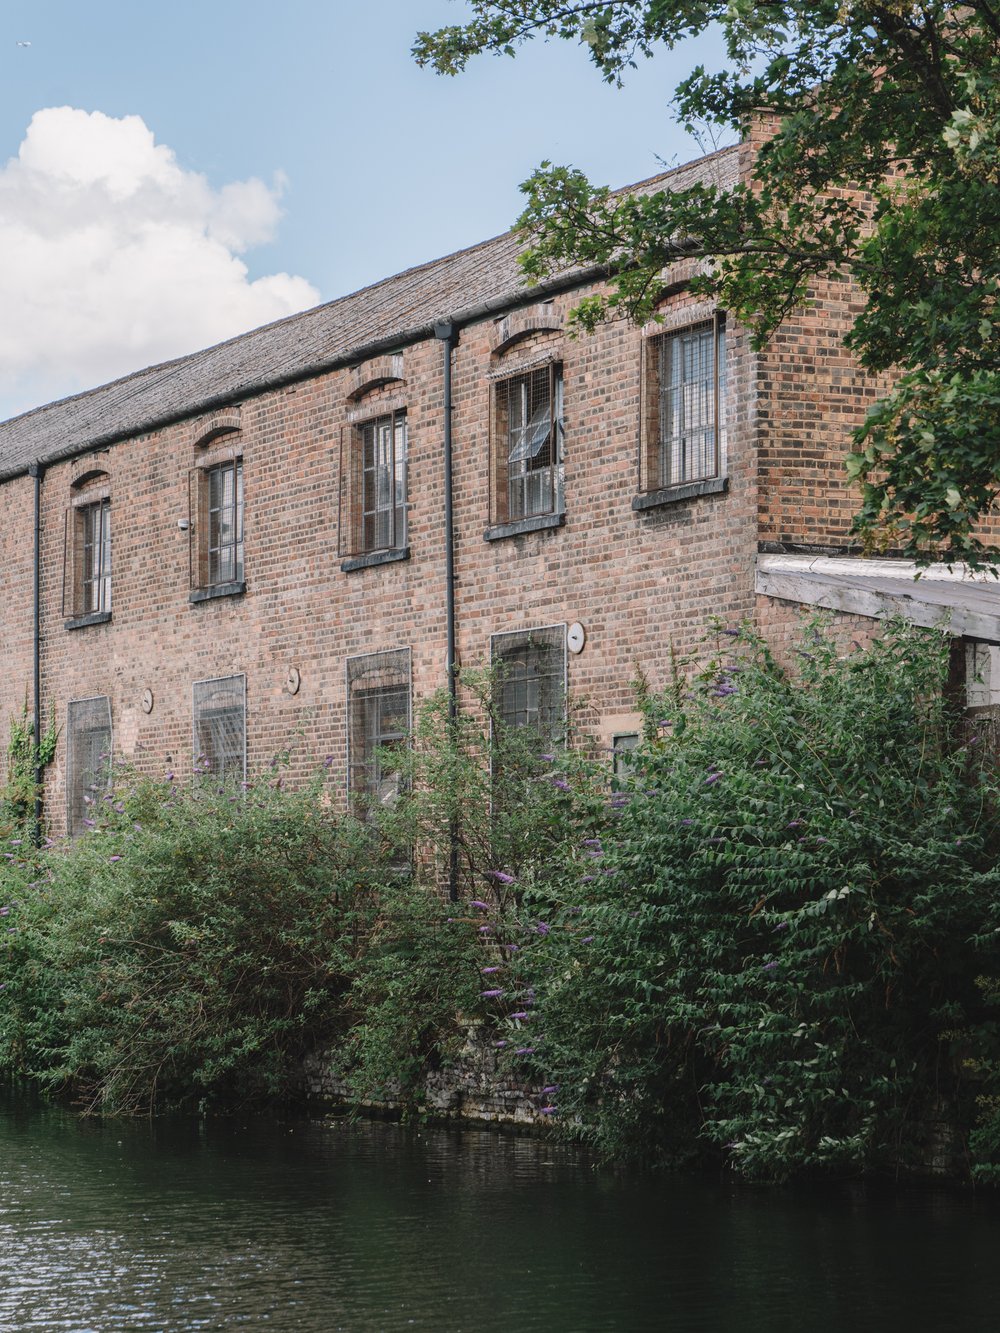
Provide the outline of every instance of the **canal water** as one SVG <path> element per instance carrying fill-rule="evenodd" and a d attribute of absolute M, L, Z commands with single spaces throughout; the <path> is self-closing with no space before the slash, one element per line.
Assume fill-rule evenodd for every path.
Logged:
<path fill-rule="evenodd" d="M 0 1095 L 0 1330 L 4 1333 L 276 1329 L 319 1333 L 433 1330 L 443 1333 L 606 1333 L 610 1330 L 727 1333 L 953 1330 L 985 1333 L 1000 1328 L 1000 1203 L 986 1194 L 842 1187 L 830 1190 L 748 1188 L 703 1177 L 640 1176 L 597 1170 L 579 1153 L 544 1142 L 474 1131 L 409 1130 L 386 1124 L 275 1121 L 99 1123 Z"/>

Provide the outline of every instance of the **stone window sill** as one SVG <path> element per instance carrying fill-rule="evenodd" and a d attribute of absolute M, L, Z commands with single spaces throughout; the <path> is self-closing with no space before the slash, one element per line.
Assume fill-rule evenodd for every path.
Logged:
<path fill-rule="evenodd" d="M 241 595 L 246 592 L 246 584 L 244 580 L 240 580 L 192 590 L 189 595 L 189 602 L 193 604 L 224 597 L 229 597 Z"/>
<path fill-rule="evenodd" d="M 484 530 L 484 541 L 494 541 L 514 537 L 537 531 L 557 528 L 565 525 L 565 512 L 560 512 L 534 516 L 507 523 L 493 525 Z"/>
<path fill-rule="evenodd" d="M 64 629 L 73 630 L 111 622 L 112 614 L 109 610 L 96 612 L 68 619 L 64 623 Z"/>
<path fill-rule="evenodd" d="M 664 488 L 634 496 L 631 505 L 633 511 L 641 511 L 680 503 L 702 496 L 727 493 L 728 489 L 728 477 L 722 477 L 691 482 Z"/>
<path fill-rule="evenodd" d="M 410 559 L 410 550 L 409 546 L 370 552 L 365 554 L 348 558 L 342 561 L 340 567 L 341 571 L 347 573 Z"/>

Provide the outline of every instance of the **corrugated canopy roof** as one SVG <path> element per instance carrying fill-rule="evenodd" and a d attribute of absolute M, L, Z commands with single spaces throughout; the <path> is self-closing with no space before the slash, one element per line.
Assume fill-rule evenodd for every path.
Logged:
<path fill-rule="evenodd" d="M 135 373 L 98 388 L 44 406 L 0 424 L 0 480 L 21 474 L 34 462 L 48 463 L 123 439 L 369 355 L 431 336 L 435 320 L 469 321 L 592 279 L 596 270 L 569 270 L 553 281 L 531 289 L 525 287 L 517 260 L 523 244 L 512 232 L 414 268 L 342 298 L 241 335 L 219 345 Z M 737 149 L 733 146 L 628 188 L 648 192 L 665 186 L 681 189 L 701 181 L 730 188 L 736 181 Z"/>

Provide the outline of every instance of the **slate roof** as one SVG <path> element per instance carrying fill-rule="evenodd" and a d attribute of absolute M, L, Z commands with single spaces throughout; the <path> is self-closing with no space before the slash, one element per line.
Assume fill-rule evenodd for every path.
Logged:
<path fill-rule="evenodd" d="M 218 345 L 137 372 L 97 388 L 29 411 L 0 425 L 0 481 L 24 473 L 32 462 L 48 463 L 71 457 L 309 376 L 432 336 L 434 321 L 447 318 L 459 325 L 595 279 L 601 274 L 596 269 L 572 269 L 535 288 L 525 288 L 517 261 L 522 245 L 515 233 L 509 233 L 407 271 L 344 297 L 243 334 Z M 685 188 L 699 181 L 729 187 L 736 181 L 737 148 L 732 146 L 627 188 L 646 192 L 665 187 Z"/>

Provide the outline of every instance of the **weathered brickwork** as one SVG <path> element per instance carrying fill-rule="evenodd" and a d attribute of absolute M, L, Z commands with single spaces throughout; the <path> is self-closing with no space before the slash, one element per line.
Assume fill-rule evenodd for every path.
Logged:
<path fill-rule="evenodd" d="M 145 771 L 186 773 L 193 763 L 192 690 L 194 682 L 245 675 L 247 759 L 253 771 L 290 749 L 292 781 L 326 758 L 342 795 L 347 773 L 347 660 L 360 655 L 410 649 L 414 705 L 445 684 L 446 614 L 444 527 L 444 341 L 425 333 L 275 385 L 232 395 L 209 412 L 194 400 L 189 414 L 45 467 L 41 495 L 41 703 L 64 727 L 68 702 L 99 696 L 110 698 L 114 754 Z M 584 728 L 606 743 L 634 717 L 632 682 L 640 670 L 655 689 L 669 680 L 670 650 L 694 651 L 711 616 L 734 622 L 755 616 L 754 569 L 759 541 L 843 546 L 853 501 L 841 485 L 844 436 L 877 391 L 852 365 L 839 341 L 853 309 L 843 287 L 824 288 L 815 307 L 791 318 L 764 354 L 753 353 L 744 330 L 726 323 L 723 484 L 638 507 L 644 352 L 648 338 L 701 323 L 716 313 L 687 291 L 690 264 L 668 272 L 661 323 L 640 330 L 619 321 L 578 339 L 565 332 L 567 311 L 594 285 L 583 282 L 533 304 L 520 297 L 460 321 L 452 362 L 456 622 L 459 663 L 467 667 L 487 662 L 493 633 L 580 622 L 585 630 L 584 649 L 567 657 L 569 688 Z M 498 383 L 543 364 L 560 367 L 564 426 L 564 513 L 531 531 L 496 532 L 491 503 L 491 431 Z M 364 423 L 405 412 L 408 478 L 405 546 L 370 561 L 345 561 L 341 522 Z M 8 517 L 0 541 L 0 588 L 5 608 L 0 649 L 0 716 L 7 717 L 31 694 L 32 480 L 22 473 L 0 483 Z M 242 460 L 245 518 L 243 582 L 192 601 L 192 584 L 208 557 L 205 479 L 208 467 Z M 81 506 L 89 497 L 80 480 L 97 473 L 111 504 L 111 615 L 76 615 L 66 601 Z M 47 776 L 47 818 L 56 833 L 65 828 L 66 737 Z M 781 636 L 787 632 L 787 606 L 767 600 L 760 622 Z M 441 291 L 435 318 L 457 303 L 453 293 Z"/>

